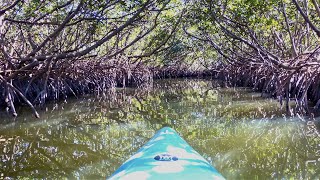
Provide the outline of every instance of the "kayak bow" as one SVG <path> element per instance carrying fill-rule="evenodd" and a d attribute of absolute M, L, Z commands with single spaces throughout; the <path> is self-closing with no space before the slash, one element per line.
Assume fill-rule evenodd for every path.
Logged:
<path fill-rule="evenodd" d="M 176 131 L 168 127 L 164 127 L 157 132 L 148 142 L 114 172 L 109 179 L 150 179 L 154 180 L 161 179 L 189 179 L 196 180 L 193 178 L 206 179 L 224 179 L 224 177 L 207 161 L 184 140 L 180 137 Z"/>

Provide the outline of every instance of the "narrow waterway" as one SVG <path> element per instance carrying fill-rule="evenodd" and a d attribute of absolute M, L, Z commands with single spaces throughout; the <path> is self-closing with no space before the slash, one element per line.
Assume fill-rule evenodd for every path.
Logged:
<path fill-rule="evenodd" d="M 60 179 L 64 177 L 74 179 L 105 179 L 148 140 L 157 130 L 164 126 L 170 126 L 177 130 L 185 140 L 210 162 L 228 179 L 268 179 L 272 178 L 281 179 L 320 179 L 320 137 L 317 124 L 302 117 L 289 117 L 276 100 L 262 98 L 259 94 L 243 88 L 220 88 L 216 82 L 209 80 L 181 79 L 155 81 L 153 89 L 145 90 L 129 88 L 112 90 L 98 96 L 87 96 L 70 99 L 66 102 L 51 104 L 41 110 L 41 119 L 34 119 L 29 108 L 21 108 L 19 112 L 20 116 L 14 120 L 1 113 L 0 132 L 0 177 L 24 178 L 37 178 Z"/>

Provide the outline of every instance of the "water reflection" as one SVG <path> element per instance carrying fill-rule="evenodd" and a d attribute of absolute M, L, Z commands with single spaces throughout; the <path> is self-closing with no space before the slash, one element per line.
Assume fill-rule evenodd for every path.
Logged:
<path fill-rule="evenodd" d="M 146 90 L 132 89 L 121 89 L 110 91 L 102 97 L 86 97 L 68 100 L 68 103 L 51 104 L 41 112 L 42 119 L 35 121 L 27 110 L 21 108 L 20 116 L 13 122 L 4 116 L 0 129 L 0 160 L 1 177 L 8 177 L 19 178 L 23 177 L 36 178 L 58 178 L 104 179 L 140 147 L 160 128 L 167 125 L 175 128 L 198 152 L 206 157 L 227 179 L 278 178 L 315 179 L 320 177 L 318 170 L 320 154 L 320 139 L 316 124 L 312 121 L 305 122 L 286 116 L 284 111 L 275 100 L 261 98 L 259 94 L 242 88 L 220 88 L 218 84 L 205 80 L 165 80 L 155 82 L 153 89 Z"/>

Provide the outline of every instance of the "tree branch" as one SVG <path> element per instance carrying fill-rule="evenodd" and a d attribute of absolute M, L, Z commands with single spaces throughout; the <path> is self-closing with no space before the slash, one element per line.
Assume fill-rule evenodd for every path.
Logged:
<path fill-rule="evenodd" d="M 305 14 L 296 0 L 292 0 L 292 1 L 295 5 L 299 12 L 307 23 L 309 24 L 312 30 L 316 33 L 319 38 L 320 36 L 320 31 L 311 21 L 306 14 Z"/>

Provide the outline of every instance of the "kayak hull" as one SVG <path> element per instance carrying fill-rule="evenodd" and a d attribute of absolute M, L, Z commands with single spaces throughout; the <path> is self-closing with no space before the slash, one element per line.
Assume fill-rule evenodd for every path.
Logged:
<path fill-rule="evenodd" d="M 150 179 L 154 180 L 161 179 L 192 179 L 196 178 L 207 179 L 224 179 L 222 175 L 206 160 L 197 152 L 184 140 L 180 137 L 176 131 L 168 127 L 166 127 L 161 129 L 141 148 L 112 174 L 109 179 Z"/>

